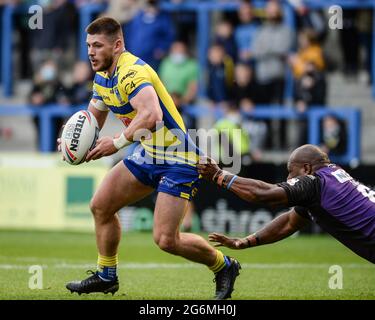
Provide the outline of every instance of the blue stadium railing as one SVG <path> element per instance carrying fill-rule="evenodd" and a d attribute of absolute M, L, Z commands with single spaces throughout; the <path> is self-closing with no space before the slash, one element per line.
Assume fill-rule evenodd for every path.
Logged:
<path fill-rule="evenodd" d="M 316 107 L 310 109 L 304 114 L 300 114 L 293 109 L 279 106 L 261 106 L 248 115 L 255 119 L 282 119 L 291 120 L 306 119 L 308 122 L 308 143 L 319 145 L 321 140 L 320 137 L 320 120 L 326 115 L 333 115 L 345 121 L 347 125 L 348 140 L 347 151 L 344 155 L 337 157 L 331 157 L 331 160 L 343 164 L 352 164 L 360 161 L 361 129 L 361 114 L 358 108 L 352 108 L 344 107 L 338 108 Z M 58 117 L 68 117 L 78 110 L 86 109 L 85 105 L 70 108 L 65 106 L 53 105 L 45 106 L 41 108 L 25 105 L 23 106 L 0 106 L 0 116 L 20 116 L 27 115 L 40 117 L 40 124 L 39 143 L 41 152 L 50 152 L 55 150 L 55 142 L 50 138 L 54 136 L 56 128 L 53 127 L 53 118 Z M 214 112 L 206 107 L 192 106 L 186 109 L 192 117 L 203 117 Z M 219 116 L 218 113 L 213 116 Z"/>

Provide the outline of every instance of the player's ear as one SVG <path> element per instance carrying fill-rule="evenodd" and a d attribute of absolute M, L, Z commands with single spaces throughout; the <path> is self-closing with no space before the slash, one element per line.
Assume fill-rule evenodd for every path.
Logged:
<path fill-rule="evenodd" d="M 307 175 L 311 174 L 312 172 L 312 165 L 308 163 L 305 163 L 304 166 L 304 170 Z"/>
<path fill-rule="evenodd" d="M 120 38 L 118 38 L 115 40 L 114 47 L 116 51 L 122 51 L 124 47 L 123 42 Z"/>

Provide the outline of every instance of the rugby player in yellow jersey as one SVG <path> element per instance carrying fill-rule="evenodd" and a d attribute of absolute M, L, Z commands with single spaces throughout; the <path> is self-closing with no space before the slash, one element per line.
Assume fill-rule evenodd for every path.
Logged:
<path fill-rule="evenodd" d="M 188 206 L 188 202 L 197 190 L 200 180 L 196 165 L 199 155 L 199 150 L 189 138 L 182 119 L 168 93 L 154 70 L 142 60 L 125 50 L 123 35 L 119 23 L 112 18 L 102 17 L 92 22 L 86 29 L 87 37 L 88 53 L 92 68 L 96 72 L 93 89 L 93 95 L 88 108 L 95 116 L 101 129 L 110 109 L 124 124 L 124 130 L 115 137 L 105 136 L 99 139 L 95 147 L 87 156 L 88 161 L 111 155 L 135 141 L 139 144 L 132 155 L 121 161 L 111 169 L 92 198 L 90 206 L 95 222 L 95 228 L 98 253 L 98 270 L 85 280 L 69 282 L 66 287 L 72 292 L 85 293 L 95 292 L 114 293 L 120 288 L 117 275 L 118 255 L 118 248 L 121 236 L 121 226 L 117 212 L 122 208 L 143 198 L 150 194 L 156 189 L 158 193 L 154 213 L 153 237 L 156 244 L 164 251 L 207 266 L 214 272 L 216 284 L 215 299 L 225 299 L 231 296 L 235 280 L 239 273 L 240 266 L 237 260 L 223 255 L 221 251 L 215 249 L 204 239 L 196 234 L 179 232 L 179 227 Z"/>

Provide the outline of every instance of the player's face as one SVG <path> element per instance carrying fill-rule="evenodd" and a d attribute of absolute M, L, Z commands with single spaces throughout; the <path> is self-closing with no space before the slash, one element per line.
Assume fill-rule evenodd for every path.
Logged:
<path fill-rule="evenodd" d="M 109 69 L 112 65 L 114 60 L 114 50 L 115 44 L 110 41 L 104 34 L 96 34 L 92 35 L 88 34 L 87 37 L 88 54 L 91 64 L 93 71 L 97 72 L 100 71 L 105 71 Z"/>
<path fill-rule="evenodd" d="M 287 178 L 288 180 L 299 176 L 304 176 L 310 174 L 311 174 L 311 165 L 306 163 L 302 163 L 296 162 L 292 160 L 289 160 L 287 165 L 288 173 L 289 173 Z"/>

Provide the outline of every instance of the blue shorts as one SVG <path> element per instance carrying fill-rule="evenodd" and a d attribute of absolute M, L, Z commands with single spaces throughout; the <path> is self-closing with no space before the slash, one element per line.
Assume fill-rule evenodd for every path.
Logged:
<path fill-rule="evenodd" d="M 159 192 L 163 192 L 171 195 L 189 200 L 191 200 L 195 195 L 201 182 L 201 178 L 196 167 L 186 164 L 175 163 L 171 164 L 167 163 L 160 164 L 156 164 L 138 160 L 133 154 L 124 158 L 123 161 L 126 166 L 139 181 L 145 185 L 151 186 Z M 142 147 L 142 158 L 145 154 L 144 150 Z"/>

